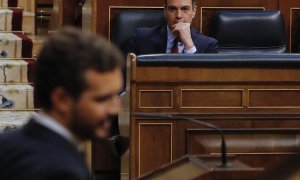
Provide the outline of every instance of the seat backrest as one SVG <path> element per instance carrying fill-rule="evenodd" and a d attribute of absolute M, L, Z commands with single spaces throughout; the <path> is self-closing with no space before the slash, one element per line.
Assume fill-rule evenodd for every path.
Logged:
<path fill-rule="evenodd" d="M 256 11 L 250 10 L 248 11 L 220 11 L 216 13 L 213 19 L 212 26 L 211 36 L 215 38 L 219 41 L 219 53 L 285 53 L 287 48 L 286 47 L 286 39 L 284 25 L 284 21 L 280 11 Z"/>
<path fill-rule="evenodd" d="M 121 12 L 116 15 L 112 21 L 113 21 L 111 29 L 112 29 L 111 34 L 111 39 L 116 45 L 122 49 L 123 45 L 131 39 L 134 34 L 135 30 L 140 27 L 153 27 L 162 25 L 166 24 L 166 20 L 164 16 L 163 10 L 148 11 L 150 10 L 146 11 L 128 12 Z"/>
<path fill-rule="evenodd" d="M 141 10 L 137 11 L 125 11 L 117 13 L 112 20 L 110 36 L 110 40 L 116 44 L 123 52 L 124 56 L 126 53 L 124 49 L 124 47 L 130 40 L 133 36 L 137 28 L 142 27 L 153 27 L 162 25 L 166 24 L 166 20 L 164 16 L 163 10 L 146 10 L 142 11 Z M 124 79 L 126 76 L 126 68 L 124 67 L 123 71 L 123 75 Z M 126 90 L 126 85 L 124 84 L 124 90 L 125 88 Z M 125 79 L 124 82 L 125 84 L 126 81 Z M 126 63 L 123 64 L 126 65 Z"/>

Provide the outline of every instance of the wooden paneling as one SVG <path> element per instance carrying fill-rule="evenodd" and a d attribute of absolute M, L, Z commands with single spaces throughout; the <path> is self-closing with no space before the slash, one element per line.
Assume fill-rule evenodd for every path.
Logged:
<path fill-rule="evenodd" d="M 35 5 L 40 2 L 38 2 L 35 0 L 20 0 L 22 1 L 18 1 L 18 5 L 21 9 L 22 7 L 25 13 L 26 12 L 35 13 L 35 8 L 36 10 Z"/>
<path fill-rule="evenodd" d="M 63 0 L 63 13 L 64 11 L 63 20 L 63 25 L 77 26 L 77 25 L 82 23 L 80 22 L 80 23 L 76 21 L 80 21 L 82 21 L 77 18 L 82 17 L 82 10 L 80 6 L 78 5 L 79 3 L 79 1 L 69 0 Z"/>
<path fill-rule="evenodd" d="M 297 8 L 291 8 L 290 13 L 290 28 L 289 26 L 290 32 L 290 45 L 289 43 L 290 48 L 290 52 L 299 52 L 299 48 L 300 32 L 300 7 L 295 7 Z"/>
<path fill-rule="evenodd" d="M 133 93 L 132 99 L 138 98 L 138 105 L 131 108 L 141 107 L 141 101 L 147 107 L 156 107 L 155 112 L 160 112 L 203 113 L 207 112 L 224 113 L 234 113 L 238 112 L 242 113 L 257 112 L 299 112 L 300 98 L 300 83 L 299 85 L 300 73 L 299 68 L 295 67 L 272 67 L 268 66 L 260 67 L 245 67 L 223 66 L 207 67 L 203 66 L 195 67 L 181 67 L 177 66 L 167 67 L 156 67 L 136 66 L 134 59 L 132 62 L 132 81 L 134 85 L 132 89 Z M 141 96 L 141 91 L 150 91 L 147 95 Z M 147 108 L 141 108 L 138 110 L 146 111 Z M 173 93 L 173 98 L 171 99 L 171 90 Z M 169 74 L 176 74 L 179 76 L 174 76 Z M 147 112 L 153 112 L 153 110 L 147 110 Z M 170 91 L 169 94 L 163 91 Z M 164 102 L 160 101 L 164 98 Z M 169 109 L 162 109 L 167 107 Z"/>
<path fill-rule="evenodd" d="M 92 147 L 93 155 L 92 153 L 93 158 L 93 162 L 92 163 L 93 167 L 93 171 L 97 174 L 97 172 L 105 172 L 118 171 L 120 166 L 120 160 L 118 156 L 114 155 L 111 149 L 106 140 L 97 140 L 97 142 L 94 141 Z"/>
<path fill-rule="evenodd" d="M 53 11 L 50 23 L 50 30 L 56 31 L 64 26 L 79 26 L 81 23 L 81 19 L 78 17 L 82 17 L 82 8 L 78 5 L 78 1 L 70 0 L 53 0 Z"/>
<path fill-rule="evenodd" d="M 275 90 L 269 89 L 271 90 L 265 89 L 255 90 L 251 89 L 253 90 L 249 90 L 249 107 L 260 108 L 266 108 L 271 107 L 276 108 L 289 108 L 293 107 L 296 108 L 300 108 L 300 89 L 291 90 L 287 89 L 279 89 Z"/>
<path fill-rule="evenodd" d="M 138 174 L 140 175 L 155 169 L 155 168 L 172 161 L 172 123 L 139 123 L 139 138 L 138 142 L 139 152 L 139 163 Z"/>
<path fill-rule="evenodd" d="M 181 92 L 181 108 L 242 108 L 243 104 L 243 90 L 239 90 L 219 89 L 182 89 Z"/>
<path fill-rule="evenodd" d="M 298 151 L 300 138 L 300 123 L 299 125 L 300 116 L 296 117 L 278 114 L 276 115 L 257 115 L 249 114 L 241 116 L 240 114 L 192 114 L 200 120 L 217 125 L 224 130 L 226 140 L 229 154 L 236 154 L 245 162 L 254 167 L 266 167 L 269 169 L 280 162 L 285 158 Z M 189 153 L 204 154 L 219 154 L 220 150 L 220 137 L 214 130 L 204 129 L 206 127 L 179 119 L 168 121 L 164 119 L 132 118 L 130 122 L 137 127 L 132 131 L 138 131 L 131 136 L 131 140 L 135 139 L 131 151 L 135 157 L 131 161 L 135 168 L 131 169 L 131 177 L 135 177 L 139 175 L 139 169 L 142 170 L 140 174 L 146 173 L 155 167 L 159 167 L 158 164 L 161 165 L 165 162 L 170 162 L 170 157 L 175 160 Z M 293 127 L 293 130 L 286 129 L 284 128 Z M 268 162 L 265 162 L 268 157 L 271 157 Z M 258 158 L 251 159 L 257 155 Z"/>
<path fill-rule="evenodd" d="M 173 108 L 173 90 L 140 90 L 139 93 L 139 104 L 138 108 Z"/>
<path fill-rule="evenodd" d="M 64 14 L 67 13 L 63 11 L 63 1 L 57 0 L 53 0 L 53 9 L 52 16 L 50 21 L 49 28 L 50 30 L 55 31 L 63 26 L 63 22 Z"/>
<path fill-rule="evenodd" d="M 277 9 L 278 7 L 278 0 L 242 0 L 244 1 L 236 0 L 230 0 L 226 1 L 222 0 L 199 0 L 198 2 L 198 6 L 203 7 L 203 6 L 206 7 L 264 7 L 267 9 Z"/>
<path fill-rule="evenodd" d="M 144 86 L 139 87 L 135 94 L 138 103 L 136 105 L 137 110 L 147 112 L 213 112 L 251 112 L 266 112 L 264 111 L 273 112 L 299 112 L 300 104 L 300 86 L 295 84 L 290 86 L 286 85 L 224 85 L 209 85 L 193 86 L 173 84 L 168 86 Z"/>
<path fill-rule="evenodd" d="M 299 68 L 295 66 L 287 68 L 283 67 L 261 66 L 242 67 L 215 65 L 214 67 L 202 65 L 198 67 L 181 66 L 163 67 L 136 66 L 136 62 L 132 60 L 131 83 L 131 112 L 137 112 L 169 113 L 181 115 L 186 115 L 218 126 L 223 129 L 232 129 L 232 131 L 225 131 L 228 148 L 228 152 L 234 154 L 236 153 L 246 162 L 257 167 L 264 167 L 271 168 L 273 164 L 277 164 L 292 153 L 297 152 L 299 144 L 300 126 L 299 102 L 300 78 Z M 220 137 L 213 131 L 205 129 L 201 135 L 191 137 L 191 135 L 186 133 L 186 129 L 205 128 L 206 127 L 188 122 L 179 118 L 171 121 L 173 125 L 173 145 L 172 156 L 174 160 L 186 154 L 192 152 L 206 154 L 215 153 L 219 154 L 220 144 Z M 148 98 L 148 100 L 144 99 L 145 104 L 149 103 L 156 106 L 161 105 L 159 101 L 163 98 L 168 100 L 165 105 L 169 105 L 170 99 L 166 92 L 160 90 L 173 90 L 173 108 L 156 108 L 152 109 L 138 108 L 139 98 Z M 131 139 L 136 142 L 140 136 L 136 131 L 136 125 L 144 121 L 151 122 L 164 122 L 166 119 L 152 119 L 131 117 Z M 146 164 L 148 160 L 137 161 L 137 155 L 138 149 L 135 145 L 131 145 L 131 161 L 137 164 L 131 165 L 131 179 L 140 175 L 136 172 L 139 164 Z M 152 92 L 147 95 L 138 97 L 141 90 L 158 90 L 157 94 Z M 264 154 L 257 160 L 250 159 L 248 157 L 259 153 Z M 149 157 L 152 155 L 152 151 L 146 151 L 138 155 Z M 265 162 L 267 158 L 270 154 L 276 157 L 269 161 Z M 150 140 L 146 146 L 155 146 L 154 142 Z M 298 129 L 290 131 L 291 128 Z M 172 74 L 178 74 L 174 77 Z M 152 99 L 156 98 L 157 102 Z"/>
<path fill-rule="evenodd" d="M 230 68 L 191 68 L 187 72 L 175 67 L 166 69 L 160 67 L 156 67 L 152 69 L 142 68 L 134 72 L 134 80 L 137 80 L 137 86 L 145 86 L 144 82 L 147 81 L 149 88 L 153 89 L 158 88 L 152 84 L 158 82 L 170 85 L 172 90 L 174 90 L 174 109 L 155 108 L 155 112 L 202 113 L 252 113 L 256 114 L 265 113 L 280 113 L 284 114 L 291 113 L 299 113 L 299 108 L 285 108 L 288 106 L 298 106 L 298 100 L 295 92 L 291 92 L 291 95 L 281 95 L 282 101 L 277 97 L 278 93 L 267 91 L 262 95 L 256 91 L 249 94 L 249 89 L 273 89 L 277 90 L 286 88 L 299 89 L 299 85 L 300 73 L 298 69 L 280 69 Z M 292 52 L 298 51 L 300 24 L 300 0 L 197 0 L 197 12 L 192 25 L 197 29 L 208 35 L 210 34 L 211 21 L 213 14 L 216 10 L 229 9 L 281 10 L 284 17 L 288 44 Z M 189 108 L 179 109 L 181 100 L 177 98 L 180 94 L 180 89 L 189 88 L 195 88 L 195 84 L 207 89 L 243 89 L 244 93 L 243 98 L 243 102 L 244 108 L 236 108 L 219 110 L 215 109 L 196 108 L 196 109 Z M 108 37 L 111 26 L 111 20 L 118 11 L 128 10 L 149 9 L 163 6 L 163 0 L 144 1 L 138 0 L 120 0 L 108 1 L 92 0 L 93 9 L 92 26 L 93 31 Z M 247 128 L 255 127 L 259 128 L 282 127 L 286 128 L 299 127 L 299 120 L 289 119 L 281 118 L 283 119 L 248 119 L 243 117 L 229 120 L 219 120 L 213 119 L 208 121 L 223 127 L 249 127 Z M 169 101 L 165 102 L 158 102 L 143 99 L 147 106 L 170 106 Z M 196 106 L 211 105 L 217 107 L 225 104 L 212 104 L 207 99 L 204 101 L 196 101 L 191 105 Z M 135 156 L 136 152 L 135 145 L 131 144 L 131 161 L 136 162 Z M 137 133 L 135 127 L 136 123 L 131 126 L 132 139 L 137 138 Z M 131 163 L 132 177 L 136 176 L 137 163 Z M 132 88 L 132 97 L 137 99 L 139 90 L 136 86 Z M 182 148 L 178 148 L 178 152 L 174 152 L 174 157 L 180 157 L 182 154 Z M 132 111 L 136 111 L 138 106 L 138 102 L 132 102 Z M 268 106 L 272 103 L 273 108 L 254 108 L 251 106 Z M 189 82 L 179 87 L 176 83 Z M 180 138 L 183 131 L 181 131 L 175 137 Z M 151 112 L 151 109 L 144 108 L 143 111 Z M 168 98 L 169 96 L 163 93 L 162 98 Z M 176 76 L 168 76 L 172 74 L 180 75 L 180 79 Z M 222 99 L 222 93 L 215 98 Z M 238 101 L 229 103 L 237 105 Z M 144 98 L 148 99 L 149 93 Z M 178 144 L 183 141 L 178 140 Z M 293 100 L 290 96 L 295 97 Z M 153 94 L 149 96 L 157 96 Z M 203 97 L 203 93 L 199 98 Z M 284 96 L 288 96 L 286 100 Z M 222 103 L 217 101 L 214 103 Z M 154 71 L 156 75 L 152 74 Z M 277 107 L 284 106 L 281 108 Z M 252 117 L 252 115 L 247 116 Z"/>
<path fill-rule="evenodd" d="M 35 18 L 35 14 L 31 13 L 24 13 L 23 18 L 22 26 L 22 30 L 30 33 L 31 34 L 35 34 L 35 27 L 36 29 L 35 25 L 36 27 L 35 20 L 36 22 Z"/>
<path fill-rule="evenodd" d="M 257 68 L 249 67 L 244 68 L 232 67 L 219 67 L 197 67 L 193 68 L 191 67 L 186 70 L 185 68 L 171 67 L 140 67 L 136 71 L 136 82 L 143 82 L 145 81 L 150 82 L 211 82 L 217 82 L 221 83 L 230 82 L 279 82 L 298 82 L 300 78 L 300 72 L 298 69 L 288 68 L 265 68 L 261 67 Z M 170 76 L 170 74 L 176 74 L 181 76 Z M 275 79 L 274 74 L 277 74 Z"/>
<path fill-rule="evenodd" d="M 161 67 L 149 67 L 147 68 L 140 68 L 135 71 L 135 73 L 140 75 L 143 74 L 142 76 L 134 76 L 138 82 L 148 81 L 161 82 L 161 81 L 166 82 L 174 82 L 178 81 L 178 77 L 175 75 L 178 75 L 180 73 L 180 69 L 176 67 L 170 67 L 166 69 L 167 68 Z M 152 72 L 155 70 L 157 74 L 154 76 L 152 76 Z M 173 74 L 171 77 L 170 74 Z"/>
<path fill-rule="evenodd" d="M 300 52 L 296 49 L 299 44 L 299 38 L 298 40 L 299 34 L 298 36 L 299 32 L 299 13 L 298 9 L 300 6 L 300 1 L 296 0 L 278 0 L 279 2 L 279 10 L 283 13 L 285 22 L 285 26 L 287 37 L 290 52 Z"/>
<path fill-rule="evenodd" d="M 137 98 L 137 103 L 136 101 L 134 108 L 132 105 L 132 108 L 139 110 L 137 111 L 149 112 L 153 111 L 160 112 L 164 112 L 169 111 L 167 112 L 172 112 L 176 111 L 178 103 L 174 101 L 176 96 L 175 93 L 177 93 L 177 89 L 176 91 L 173 86 L 163 85 L 159 88 L 150 86 L 149 85 L 145 86 L 141 85 L 136 90 L 132 90 L 132 96 L 133 96 Z"/>

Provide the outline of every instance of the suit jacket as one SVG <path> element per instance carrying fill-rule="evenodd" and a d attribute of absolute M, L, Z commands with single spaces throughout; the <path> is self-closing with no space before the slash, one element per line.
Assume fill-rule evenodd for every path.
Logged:
<path fill-rule="evenodd" d="M 30 119 L 29 123 L 22 128 L 14 131 L 5 133 L 0 136 L 0 180 L 19 180 L 23 179 L 27 180 L 87 180 L 91 179 L 83 157 L 76 148 L 74 144 L 73 144 L 54 132 Z"/>
<path fill-rule="evenodd" d="M 147 28 L 138 28 L 136 31 L 134 36 L 130 42 L 123 47 L 123 52 L 128 53 L 132 52 L 138 55 L 143 54 L 155 54 L 166 53 L 167 43 L 167 26 L 159 26 L 161 27 Z M 191 27 L 191 33 L 192 39 L 197 50 L 196 54 L 197 53 L 216 53 L 217 51 L 218 44 L 217 40 L 214 39 L 203 35 L 202 34 Z"/>

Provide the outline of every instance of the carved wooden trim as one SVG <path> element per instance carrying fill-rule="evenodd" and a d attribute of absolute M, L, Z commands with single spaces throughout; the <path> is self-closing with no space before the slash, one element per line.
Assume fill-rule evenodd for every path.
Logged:
<path fill-rule="evenodd" d="M 291 7 L 293 8 L 290 8 L 290 14 L 289 18 L 290 22 L 289 31 L 290 31 L 289 40 L 289 48 L 290 46 L 289 50 L 289 53 L 293 52 L 292 51 L 292 37 L 293 23 L 293 11 L 296 10 L 300 10 L 300 8 L 295 7 Z"/>
<path fill-rule="evenodd" d="M 138 108 L 145 109 L 158 109 L 156 108 L 170 109 L 174 107 L 174 97 L 173 93 L 174 94 L 173 90 L 139 90 L 138 94 L 139 102 Z M 142 92 L 170 92 L 170 97 L 171 103 L 170 101 L 171 106 L 167 107 L 166 105 L 166 107 L 162 106 L 157 106 L 153 107 L 155 106 L 151 107 L 153 106 L 150 107 L 146 106 L 142 106 L 141 102 L 141 98 Z"/>
<path fill-rule="evenodd" d="M 153 125 L 162 126 L 169 125 L 170 127 L 171 134 L 170 135 L 170 162 L 172 162 L 173 156 L 173 123 L 139 123 L 138 126 L 139 124 L 138 131 L 138 176 L 141 176 L 141 138 L 140 140 L 141 134 L 141 126 Z"/>
<path fill-rule="evenodd" d="M 181 89 L 180 96 L 180 108 L 185 109 L 209 109 L 207 108 L 214 109 L 230 109 L 234 108 L 235 109 L 239 109 L 244 107 L 244 90 L 242 89 Z M 189 107 L 189 106 L 187 107 L 183 106 L 183 91 L 204 91 L 202 92 L 209 91 L 234 91 L 241 92 L 241 106 L 237 107 L 210 107 L 206 106 L 200 107 Z"/>
<path fill-rule="evenodd" d="M 252 92 L 255 91 L 299 91 L 300 93 L 300 89 L 248 89 L 248 99 L 247 103 L 248 102 L 247 106 L 250 110 L 252 107 L 252 109 L 256 108 L 257 110 L 257 108 L 262 109 L 270 108 L 281 109 L 298 108 L 300 108 L 300 106 L 250 106 L 251 99 L 250 98 L 250 94 L 252 90 Z"/>

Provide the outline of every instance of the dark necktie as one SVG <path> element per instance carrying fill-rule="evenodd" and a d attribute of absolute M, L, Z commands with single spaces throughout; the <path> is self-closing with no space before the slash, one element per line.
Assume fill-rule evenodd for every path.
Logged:
<path fill-rule="evenodd" d="M 179 52 L 178 47 L 179 38 L 176 38 L 174 41 L 174 43 L 171 50 L 171 53 L 176 54 L 180 53 Z"/>

